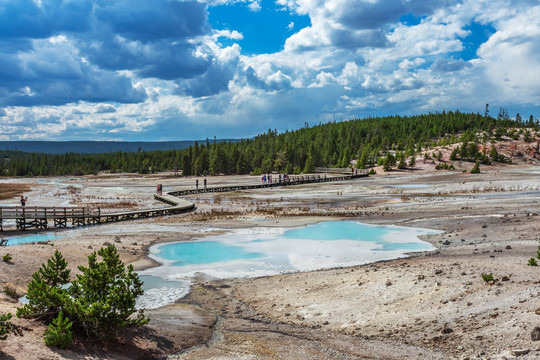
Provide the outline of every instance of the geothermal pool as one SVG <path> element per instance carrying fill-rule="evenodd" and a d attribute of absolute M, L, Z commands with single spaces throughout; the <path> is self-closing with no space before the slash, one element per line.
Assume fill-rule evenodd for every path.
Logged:
<path fill-rule="evenodd" d="M 196 241 L 161 244 L 150 247 L 150 256 L 163 265 L 139 273 L 145 282 L 145 294 L 138 301 L 138 307 L 154 308 L 170 303 L 187 293 L 192 279 L 197 276 L 204 276 L 217 279 L 274 275 L 288 272 L 307 271 L 328 268 L 358 265 L 376 261 L 404 257 L 409 252 L 434 250 L 434 246 L 419 239 L 419 235 L 434 234 L 441 232 L 436 230 L 388 226 L 368 225 L 353 221 L 328 221 L 296 228 L 273 228 L 263 227 L 233 230 L 225 235 L 212 236 Z"/>

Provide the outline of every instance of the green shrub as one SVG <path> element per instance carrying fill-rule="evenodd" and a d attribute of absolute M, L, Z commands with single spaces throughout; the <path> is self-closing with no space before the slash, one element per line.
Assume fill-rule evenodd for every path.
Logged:
<path fill-rule="evenodd" d="M 6 253 L 2 258 L 4 262 L 10 262 L 12 260 L 12 256 L 8 253 Z"/>
<path fill-rule="evenodd" d="M 132 265 L 125 267 L 119 256 L 115 247 L 111 245 L 91 254 L 88 258 L 88 267 L 79 266 L 80 273 L 68 288 L 63 287 L 69 280 L 69 271 L 62 255 L 58 252 L 36 273 L 28 287 L 27 297 L 29 302 L 17 310 L 17 316 L 32 317 L 38 317 L 47 323 L 56 317 L 62 312 L 73 322 L 73 327 L 81 330 L 91 338 L 102 339 L 108 337 L 114 337 L 123 328 L 147 324 L 149 320 L 144 314 L 144 310 L 136 311 L 135 306 L 136 298 L 144 293 L 142 289 L 142 282 L 134 271 Z M 98 255 L 102 257 L 102 261 L 98 261 Z"/>
<path fill-rule="evenodd" d="M 141 326 L 147 324 L 149 320 L 144 314 L 144 310 L 139 310 L 137 316 L 131 317 L 137 312 L 135 308 L 136 298 L 144 293 L 142 286 L 142 282 L 134 271 L 132 264 L 125 267 L 119 256 L 115 247 L 111 245 L 95 252 L 88 257 L 89 267 L 78 266 L 81 272 L 73 282 L 69 292 L 71 300 L 67 307 L 70 317 L 84 328 L 85 332 L 97 338 L 114 337 L 120 329 L 133 326 Z M 97 255 L 102 256 L 102 262 L 97 262 Z"/>
<path fill-rule="evenodd" d="M 376 170 L 373 168 L 372 167 L 369 171 L 369 174 L 372 175 L 376 174 Z"/>
<path fill-rule="evenodd" d="M 73 334 L 71 329 L 73 324 L 67 317 L 64 317 L 61 311 L 56 318 L 49 324 L 48 328 L 45 332 L 45 338 L 44 338 L 46 345 L 50 347 L 54 346 L 62 349 L 66 349 L 72 344 Z"/>
<path fill-rule="evenodd" d="M 475 164 L 471 170 L 470 173 L 472 174 L 476 174 L 480 173 L 480 165 L 478 159 Z"/>
<path fill-rule="evenodd" d="M 531 266 L 538 266 L 538 263 L 536 259 L 537 258 L 531 257 L 528 262 L 528 265 Z"/>
<path fill-rule="evenodd" d="M 39 270 L 32 275 L 32 279 L 28 286 L 26 297 L 29 301 L 22 308 L 18 308 L 16 313 L 18 317 L 42 317 L 45 322 L 51 321 L 63 309 L 68 298 L 69 298 L 67 290 L 61 287 L 69 282 L 70 271 L 67 267 L 67 263 L 60 252 L 56 250 L 53 256 L 47 261 L 47 265 L 43 264 Z"/>
<path fill-rule="evenodd" d="M 494 278 L 492 273 L 487 274 L 483 273 L 482 272 L 481 276 L 483 280 L 487 283 L 488 282 L 494 281 Z"/>
<path fill-rule="evenodd" d="M 9 314 L 0 314 L 0 340 L 4 340 L 7 338 L 7 334 L 10 328 L 13 326 L 9 320 L 11 319 L 11 314 L 7 313 Z"/>

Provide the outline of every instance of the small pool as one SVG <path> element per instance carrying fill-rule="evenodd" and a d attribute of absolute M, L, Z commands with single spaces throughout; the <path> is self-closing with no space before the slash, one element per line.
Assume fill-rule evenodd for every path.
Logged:
<path fill-rule="evenodd" d="M 43 233 L 41 234 L 33 234 L 20 236 L 10 237 L 3 237 L 9 240 L 8 241 L 7 246 L 19 245 L 29 243 L 44 242 L 58 239 L 62 238 L 62 237 L 53 233 Z"/>
<path fill-rule="evenodd" d="M 139 277 L 143 282 L 143 286 L 144 294 L 136 299 L 136 307 L 140 309 L 143 308 L 148 309 L 157 308 L 169 304 L 174 303 L 174 301 L 186 295 L 189 289 L 190 282 L 186 281 L 176 281 L 166 280 L 162 278 L 149 275 L 139 275 Z"/>

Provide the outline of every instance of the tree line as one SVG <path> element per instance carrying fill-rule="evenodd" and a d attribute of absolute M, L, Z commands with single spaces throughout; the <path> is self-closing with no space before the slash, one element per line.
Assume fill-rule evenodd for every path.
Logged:
<path fill-rule="evenodd" d="M 379 164 L 391 153 L 399 153 L 403 157 L 408 157 L 431 147 L 459 142 L 465 133 L 469 142 L 480 142 L 506 135 L 509 128 L 539 128 L 539 121 L 531 115 L 527 121 L 519 116 L 512 120 L 504 110 L 495 118 L 487 112 L 483 114 L 453 111 L 412 116 L 397 116 L 375 117 L 338 122 L 321 123 L 311 127 L 307 125 L 300 129 L 281 133 L 271 129 L 253 138 L 234 142 L 219 142 L 207 140 L 184 149 L 128 152 L 117 152 L 97 154 L 79 154 L 75 153 L 55 154 L 28 153 L 15 151 L 0 151 L 0 176 L 23 176 L 76 175 L 96 174 L 100 172 L 123 172 L 144 174 L 165 171 L 181 170 L 184 176 L 228 174 L 261 174 L 275 171 L 290 174 L 312 172 L 315 167 L 350 167 L 351 160 L 356 159 L 356 167 L 367 168 Z M 476 137 L 477 132 L 483 132 L 485 136 L 481 139 Z"/>

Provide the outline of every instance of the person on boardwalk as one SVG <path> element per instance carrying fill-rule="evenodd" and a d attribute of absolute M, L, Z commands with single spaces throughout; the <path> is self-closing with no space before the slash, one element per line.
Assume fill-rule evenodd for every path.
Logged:
<path fill-rule="evenodd" d="M 28 199 L 28 198 L 23 196 L 22 194 L 20 200 L 22 208 L 24 209 L 27 201 Z"/>
<path fill-rule="evenodd" d="M 204 178 L 204 190 L 208 189 L 207 188 L 207 180 L 208 179 Z"/>
<path fill-rule="evenodd" d="M 196 179 L 196 190 L 200 189 L 199 188 L 199 181 L 200 180 Z"/>

